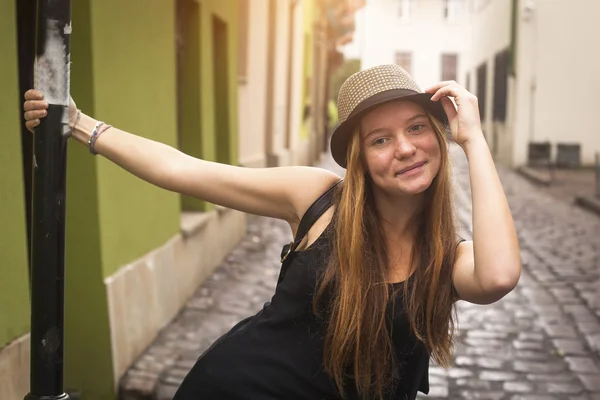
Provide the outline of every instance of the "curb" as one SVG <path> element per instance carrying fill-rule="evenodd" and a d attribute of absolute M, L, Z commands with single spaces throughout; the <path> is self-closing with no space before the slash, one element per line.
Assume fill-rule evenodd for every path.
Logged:
<path fill-rule="evenodd" d="M 600 216 L 600 199 L 592 196 L 577 196 L 575 199 L 575 204 L 587 210 L 595 213 Z"/>
<path fill-rule="evenodd" d="M 546 186 L 550 186 L 552 180 L 550 176 L 525 166 L 521 166 L 515 170 L 522 176 L 526 178 L 530 181 L 536 184 Z"/>

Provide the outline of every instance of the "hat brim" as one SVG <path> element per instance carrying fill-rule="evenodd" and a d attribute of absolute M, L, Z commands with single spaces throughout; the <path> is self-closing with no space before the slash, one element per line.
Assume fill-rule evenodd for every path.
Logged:
<path fill-rule="evenodd" d="M 448 123 L 447 116 L 440 101 L 435 102 L 431 100 L 432 94 L 426 93 L 420 93 L 407 89 L 391 89 L 377 94 L 366 99 L 357 105 L 347 119 L 336 127 L 332 135 L 330 145 L 332 155 L 334 159 L 341 167 L 346 168 L 346 161 L 347 147 L 352 134 L 357 123 L 364 114 L 377 106 L 387 102 L 400 99 L 404 99 L 416 102 L 429 111 L 444 124 Z"/>

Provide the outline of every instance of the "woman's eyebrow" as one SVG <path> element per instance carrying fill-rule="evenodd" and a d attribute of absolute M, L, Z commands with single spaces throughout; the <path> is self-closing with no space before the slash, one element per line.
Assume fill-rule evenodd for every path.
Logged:
<path fill-rule="evenodd" d="M 373 134 L 383 132 L 389 131 L 389 129 L 387 128 L 376 128 L 368 133 L 364 138 L 366 139 L 367 138 Z M 409 123 L 420 118 L 428 118 L 426 114 L 417 114 L 407 119 L 406 122 Z"/>
<path fill-rule="evenodd" d="M 417 114 L 407 119 L 407 122 L 411 122 L 415 120 L 423 117 L 427 118 L 427 115 L 425 114 Z"/>
<path fill-rule="evenodd" d="M 389 129 L 385 128 L 376 128 L 368 133 L 364 138 L 365 139 L 366 139 L 370 136 L 377 133 L 388 132 L 389 132 Z"/>

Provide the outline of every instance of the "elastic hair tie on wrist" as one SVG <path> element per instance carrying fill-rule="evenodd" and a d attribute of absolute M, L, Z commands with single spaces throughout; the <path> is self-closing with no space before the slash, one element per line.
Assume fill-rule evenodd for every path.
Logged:
<path fill-rule="evenodd" d="M 81 110 L 79 109 L 78 108 L 75 122 L 72 127 L 71 125 L 66 135 L 68 139 L 69 138 L 72 136 L 76 126 L 79 121 L 81 114 Z"/>

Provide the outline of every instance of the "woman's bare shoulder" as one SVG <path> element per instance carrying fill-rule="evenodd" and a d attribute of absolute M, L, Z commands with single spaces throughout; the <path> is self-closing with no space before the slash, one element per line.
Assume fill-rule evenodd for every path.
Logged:
<path fill-rule="evenodd" d="M 342 179 L 340 176 L 328 170 L 317 167 L 308 167 L 299 166 L 295 167 L 290 167 L 290 186 L 291 196 L 298 223 L 311 204 L 321 196 L 325 192 L 335 184 Z"/>

